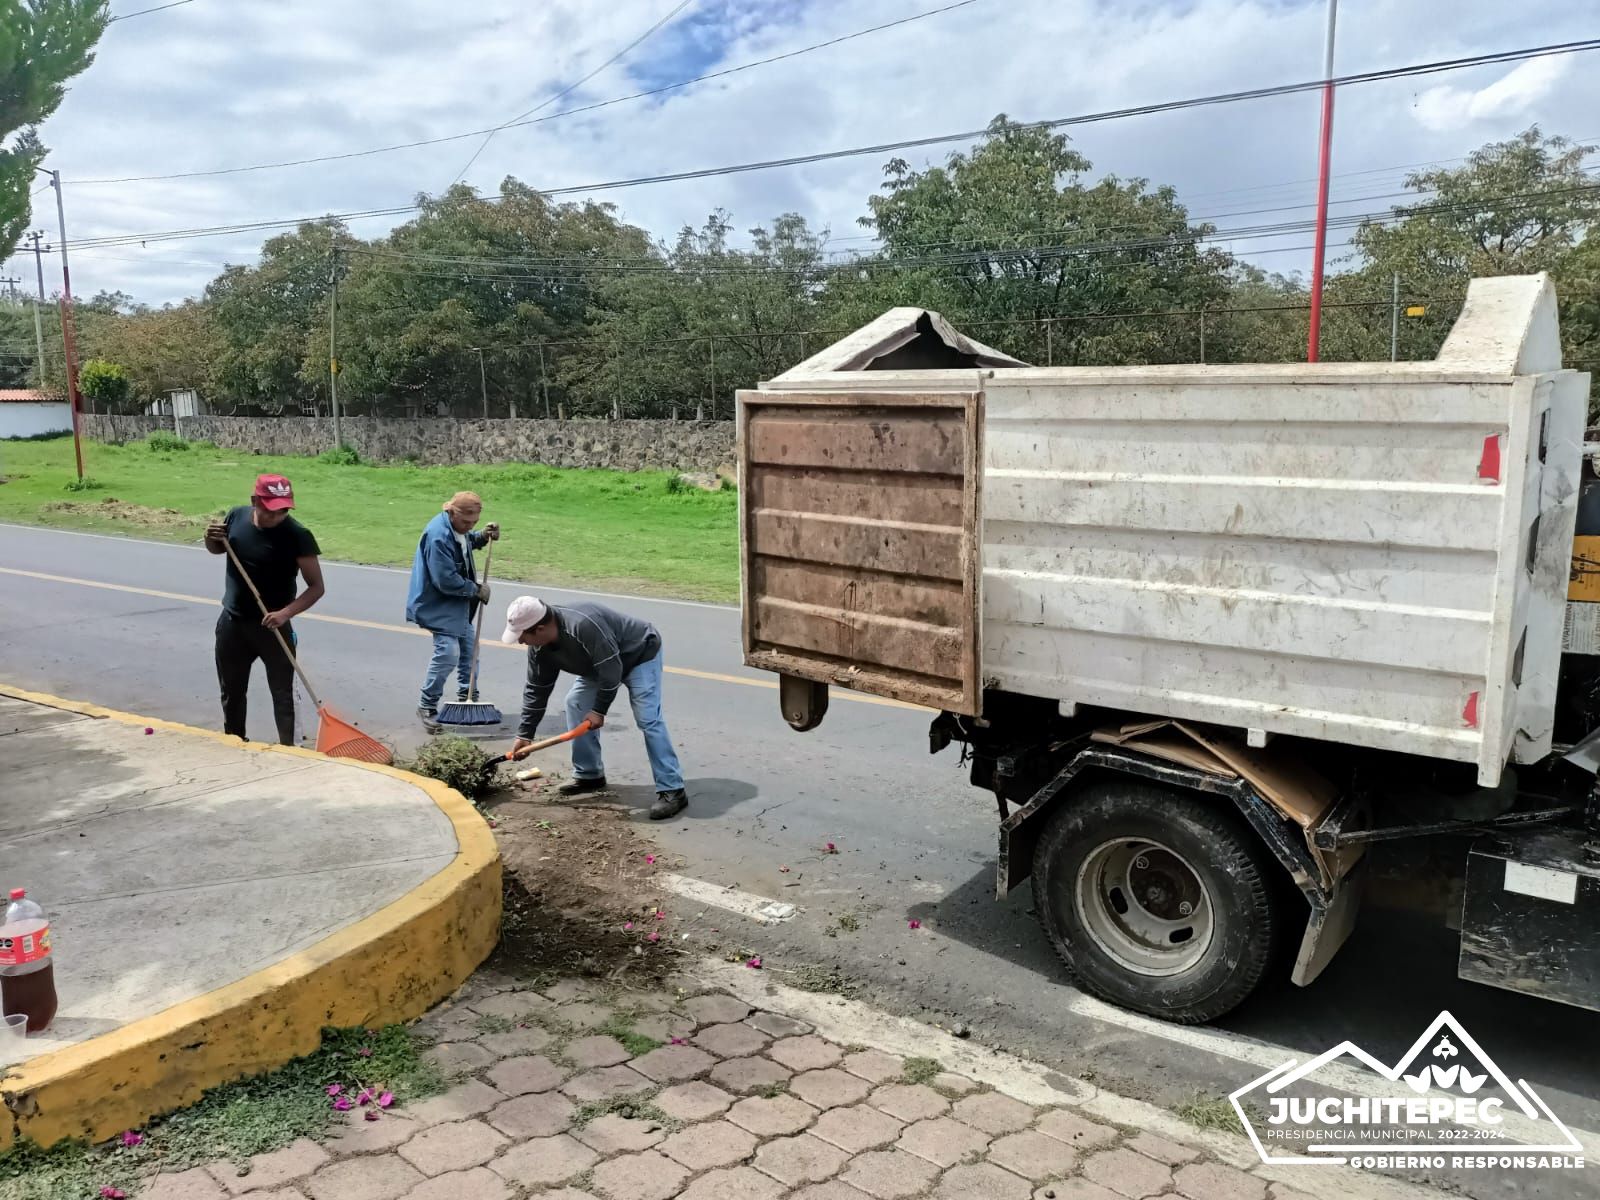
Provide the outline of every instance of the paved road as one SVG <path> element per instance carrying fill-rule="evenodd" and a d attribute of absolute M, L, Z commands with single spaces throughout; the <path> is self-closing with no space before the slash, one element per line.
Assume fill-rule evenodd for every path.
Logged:
<path fill-rule="evenodd" d="M 797 736 L 780 719 L 772 680 L 739 665 L 737 613 L 717 606 L 613 598 L 663 629 L 668 663 L 667 712 L 695 800 L 685 820 L 651 831 L 687 860 L 686 874 L 802 906 L 790 924 L 745 934 L 732 914 L 708 917 L 723 933 L 767 950 L 771 969 L 826 963 L 865 986 L 868 999 L 945 1024 L 966 1023 L 974 1035 L 1122 1091 L 1171 1105 L 1230 1092 L 1288 1058 L 1320 1053 L 1347 1038 L 1387 1062 L 1399 1058 L 1442 1008 L 1452 1011 L 1512 1078 L 1527 1079 L 1564 1122 L 1600 1130 L 1600 1017 L 1455 980 L 1454 936 L 1425 922 L 1369 913 L 1343 953 L 1314 988 L 1269 987 L 1217 1028 L 1183 1030 L 1106 1008 L 1066 984 L 1021 892 L 993 901 L 994 811 L 991 797 L 967 786 L 954 752 L 926 754 L 926 713 L 841 695 L 820 730 Z M 0 680 L 202 726 L 219 721 L 209 639 L 223 567 L 200 548 L 0 526 Z M 328 564 L 329 595 L 300 626 L 306 664 L 330 701 L 382 736 L 406 746 L 421 740 L 411 717 L 428 643 L 403 624 L 404 577 L 391 570 Z M 1476 1196 L 1600 1197 L 1600 1171 L 1439 1177 Z M 608 770 L 626 800 L 643 808 L 651 798 L 641 750 L 623 718 L 608 728 Z M 523 654 L 495 645 L 485 653 L 485 697 L 511 711 L 520 695 Z M 269 735 L 264 682 L 259 680 L 251 731 Z M 497 613 L 526 585 L 497 582 L 492 612 Z M 838 915 L 856 915 L 860 931 L 840 930 Z M 557 603 L 574 593 L 539 588 Z"/>

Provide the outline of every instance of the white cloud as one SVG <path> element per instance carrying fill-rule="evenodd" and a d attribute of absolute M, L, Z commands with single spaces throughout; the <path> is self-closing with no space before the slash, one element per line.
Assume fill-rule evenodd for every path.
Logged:
<path fill-rule="evenodd" d="M 1477 90 L 1442 85 L 1427 90 L 1417 97 L 1414 112 L 1417 120 L 1428 130 L 1438 132 L 1461 130 L 1473 123 L 1511 119 L 1528 120 L 1552 93 L 1571 65 L 1570 57 L 1547 57 L 1522 62 L 1499 79 Z"/>
<path fill-rule="evenodd" d="M 346 151 L 488 127 L 526 110 L 602 62 L 670 9 L 672 0 L 480 0 L 451 8 L 432 0 L 199 0 L 174 10 L 116 24 L 43 133 L 65 178 L 73 237 L 125 234 L 397 205 L 445 186 L 473 153 L 476 139 L 276 171 L 101 186 L 69 181 L 185 171 Z M 467 180 L 490 192 L 507 173 L 546 188 L 981 128 L 999 111 L 1026 120 L 1316 77 L 1321 67 L 1323 5 L 1302 0 L 982 0 L 965 8 L 783 62 L 651 98 L 498 134 Z M 1196 213 L 1227 227 L 1306 218 L 1313 192 L 1317 98 L 1308 94 L 1086 126 L 1070 131 L 1096 169 L 1175 185 Z M 1410 164 L 1457 157 L 1537 120 L 1549 130 L 1587 138 L 1600 105 L 1600 73 L 1529 63 L 1475 92 L 1461 79 L 1471 126 L 1431 124 L 1435 76 L 1343 90 L 1335 129 L 1336 214 L 1382 208 Z M 933 7 L 939 0 L 700 0 L 680 22 L 555 106 L 562 109 L 778 53 Z M 1338 69 L 1351 72 L 1588 36 L 1585 5 L 1529 0 L 1512 10 L 1492 0 L 1346 0 L 1340 11 Z M 724 206 L 741 229 L 792 209 L 852 239 L 885 155 L 606 193 L 628 218 L 663 236 Z M 77 290 L 119 288 L 154 303 L 198 292 L 226 261 L 250 261 L 265 234 L 249 234 L 74 253 Z M 1272 269 L 1305 268 L 1307 236 L 1237 244 Z M 394 219 L 355 222 L 361 234 L 381 233 Z M 938 162 L 949 148 L 935 147 L 906 157 Z M 34 218 L 52 230 L 52 210 Z"/>

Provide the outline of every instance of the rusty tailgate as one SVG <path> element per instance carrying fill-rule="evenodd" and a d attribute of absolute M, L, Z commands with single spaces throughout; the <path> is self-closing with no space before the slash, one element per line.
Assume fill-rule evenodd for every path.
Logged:
<path fill-rule="evenodd" d="M 981 543 L 979 539 L 980 397 L 979 392 L 822 394 L 744 391 L 739 393 L 744 647 L 747 666 L 975 716 L 981 705 L 978 618 Z"/>

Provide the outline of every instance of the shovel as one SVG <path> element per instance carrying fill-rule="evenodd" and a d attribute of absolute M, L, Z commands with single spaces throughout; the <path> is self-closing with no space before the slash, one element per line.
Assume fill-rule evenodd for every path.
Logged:
<path fill-rule="evenodd" d="M 516 751 L 510 751 L 489 760 L 489 766 L 496 766 L 503 763 L 519 761 L 535 752 L 578 738 L 590 731 L 590 725 L 587 720 L 567 732 L 535 742 Z"/>

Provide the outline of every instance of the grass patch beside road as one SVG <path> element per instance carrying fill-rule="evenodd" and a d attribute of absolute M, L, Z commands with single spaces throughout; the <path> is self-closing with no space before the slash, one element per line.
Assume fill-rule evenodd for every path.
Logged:
<path fill-rule="evenodd" d="M 298 518 L 315 533 L 326 557 L 361 563 L 408 567 L 421 529 L 455 490 L 474 490 L 485 498 L 485 520 L 499 520 L 505 535 L 494 549 L 495 576 L 561 586 L 725 602 L 738 598 L 737 495 L 680 486 L 674 473 L 568 470 L 521 464 L 420 467 L 412 465 L 343 465 L 306 457 L 258 456 L 185 442 L 182 449 L 153 449 L 144 441 L 121 446 L 85 442 L 85 474 L 96 482 L 93 491 L 68 490 L 75 481 L 71 438 L 0 443 L 0 521 L 125 534 L 176 542 L 198 542 L 208 517 L 247 500 L 257 473 L 282 473 L 295 484 Z"/>
<path fill-rule="evenodd" d="M 327 1088 L 337 1084 L 358 1112 L 368 1107 L 355 1103 L 364 1089 L 391 1093 L 400 1102 L 416 1100 L 443 1090 L 443 1078 L 421 1056 L 422 1045 L 406 1027 L 392 1026 L 382 1030 L 325 1030 L 320 1049 L 271 1073 L 213 1089 L 191 1108 L 151 1123 L 145 1130 L 96 1148 L 68 1142 L 46 1152 L 25 1144 L 0 1154 L 0 1200 L 86 1200 L 109 1188 L 136 1198 L 143 1180 L 158 1171 L 175 1172 L 218 1160 L 240 1163 L 254 1155 L 279 1149 L 304 1136 L 321 1140 L 343 1115 L 335 1110 Z"/>

